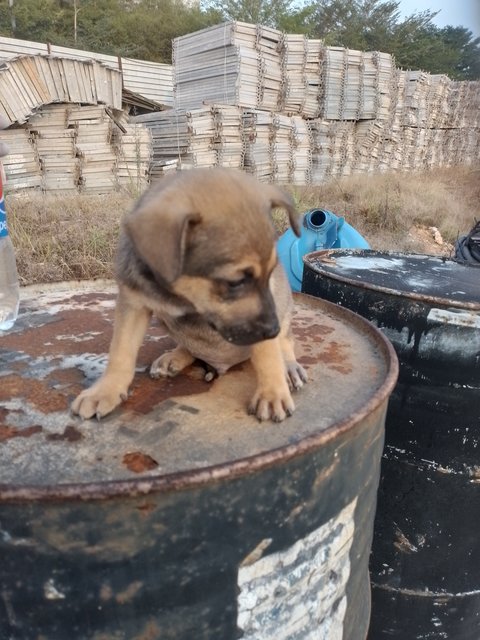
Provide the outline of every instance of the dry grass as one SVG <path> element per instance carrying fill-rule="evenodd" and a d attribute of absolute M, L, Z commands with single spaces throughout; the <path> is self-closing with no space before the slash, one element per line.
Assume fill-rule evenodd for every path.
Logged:
<path fill-rule="evenodd" d="M 121 217 L 125 211 L 131 206 L 132 198 L 126 194 L 112 194 L 101 196 L 66 195 L 62 196 L 21 194 L 17 196 L 8 196 L 6 204 L 10 232 L 16 251 L 17 265 L 21 283 L 26 284 L 67 280 L 105 278 L 111 277 L 113 261 Z"/>
<path fill-rule="evenodd" d="M 437 227 L 446 243 L 454 243 L 458 236 L 464 234 L 472 227 L 474 219 L 480 217 L 480 169 L 459 167 L 414 174 L 396 173 L 369 175 L 357 175 L 330 181 L 322 186 L 297 188 L 294 193 L 299 209 L 303 211 L 315 207 L 326 208 L 343 217 L 366 238 L 372 247 L 379 250 L 396 250 L 408 252 L 423 250 L 423 242 L 418 239 L 415 229 L 419 227 Z"/>
<path fill-rule="evenodd" d="M 475 217 L 480 217 L 480 168 L 454 168 L 425 173 L 405 174 L 358 175 L 331 181 L 320 186 L 290 188 L 301 212 L 313 208 L 326 208 L 343 217 L 366 238 L 373 248 L 404 251 L 439 252 L 440 248 L 425 244 L 425 236 L 415 231 L 420 227 L 436 226 L 446 241 L 452 243 L 471 228 Z M 79 279 L 105 278 L 112 276 L 112 265 L 121 217 L 132 205 L 133 197 L 125 192 L 106 196 L 32 196 L 24 195 L 8 196 L 6 204 L 10 230 L 16 249 L 18 269 L 22 284 Z M 280 232 L 286 227 L 286 216 L 277 212 L 274 219 Z"/>

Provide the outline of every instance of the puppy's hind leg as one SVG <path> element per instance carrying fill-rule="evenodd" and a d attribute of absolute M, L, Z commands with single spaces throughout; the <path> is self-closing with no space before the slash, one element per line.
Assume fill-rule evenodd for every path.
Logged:
<path fill-rule="evenodd" d="M 184 369 L 193 363 L 195 359 L 188 350 L 178 345 L 174 350 L 164 353 L 152 363 L 150 370 L 150 376 L 155 379 L 162 377 L 174 377 L 180 373 Z"/>
<path fill-rule="evenodd" d="M 124 294 L 120 291 L 116 305 L 113 335 L 110 347 L 108 363 L 105 371 L 96 383 L 78 395 L 71 407 L 73 413 L 87 419 L 95 416 L 99 419 L 108 414 L 127 398 L 129 385 L 133 380 L 137 355 L 150 321 L 151 313 L 146 307 L 133 305 Z"/>

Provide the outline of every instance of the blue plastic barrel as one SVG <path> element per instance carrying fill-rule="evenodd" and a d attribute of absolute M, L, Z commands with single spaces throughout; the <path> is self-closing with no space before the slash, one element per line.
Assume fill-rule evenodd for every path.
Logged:
<path fill-rule="evenodd" d="M 279 258 L 285 269 L 292 289 L 297 292 L 301 291 L 303 272 L 303 256 L 314 251 L 333 248 L 347 248 L 370 249 L 369 245 L 360 233 L 347 223 L 344 218 L 324 209 L 311 209 L 305 213 L 299 239 L 290 228 L 278 240 L 277 247 Z"/>

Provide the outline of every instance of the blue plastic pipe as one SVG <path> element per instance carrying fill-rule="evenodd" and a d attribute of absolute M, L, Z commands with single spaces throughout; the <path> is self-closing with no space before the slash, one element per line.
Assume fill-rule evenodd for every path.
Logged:
<path fill-rule="evenodd" d="M 285 269 L 292 289 L 296 291 L 301 291 L 303 272 L 303 256 L 314 251 L 333 248 L 350 248 L 369 249 L 370 247 L 367 241 L 350 225 L 344 219 L 325 209 L 311 209 L 304 214 L 300 237 L 298 238 L 290 228 L 278 239 L 277 248 L 279 258 Z"/>

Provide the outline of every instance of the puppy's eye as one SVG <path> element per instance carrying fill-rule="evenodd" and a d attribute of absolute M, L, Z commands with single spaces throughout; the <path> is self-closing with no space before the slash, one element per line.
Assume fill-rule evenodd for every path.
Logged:
<path fill-rule="evenodd" d="M 233 280 L 223 280 L 224 295 L 231 296 L 235 296 L 240 294 L 250 285 L 253 280 L 253 274 L 247 271 L 242 276 L 237 279 Z"/>
<path fill-rule="evenodd" d="M 227 285 L 230 290 L 233 291 L 237 291 L 239 290 L 246 285 L 249 280 L 250 279 L 246 276 L 238 280 L 232 281 L 227 281 Z"/>

